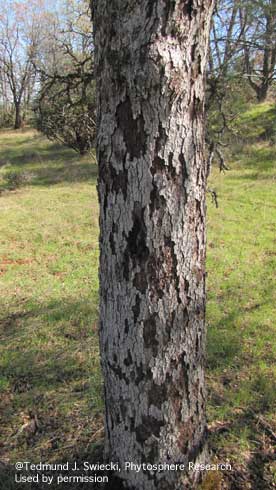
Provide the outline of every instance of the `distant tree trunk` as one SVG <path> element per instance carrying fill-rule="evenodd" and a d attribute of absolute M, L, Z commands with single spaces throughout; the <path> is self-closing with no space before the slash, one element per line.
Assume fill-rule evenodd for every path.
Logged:
<path fill-rule="evenodd" d="M 191 489 L 197 478 L 196 474 L 181 472 L 124 471 L 124 462 L 147 463 L 205 462 L 206 458 L 205 385 L 203 372 L 205 339 L 205 207 L 206 165 L 204 159 L 204 75 L 213 0 L 138 1 L 128 0 L 96 0 L 94 13 L 98 101 L 98 143 L 100 218 L 100 344 L 105 391 L 106 417 L 105 449 L 108 460 L 121 462 L 122 471 L 118 474 L 133 490 L 163 490 Z"/>
<path fill-rule="evenodd" d="M 276 0 L 269 0 L 265 2 L 256 2 L 257 10 L 254 15 L 260 23 L 260 17 L 263 28 L 263 33 L 257 32 L 248 41 L 244 32 L 242 38 L 243 43 L 245 66 L 247 73 L 249 83 L 255 92 L 257 97 L 258 102 L 262 102 L 266 100 L 267 96 L 275 78 L 276 50 L 276 42 L 275 38 L 276 26 Z M 245 7 L 239 7 L 239 15 L 242 23 L 247 16 L 246 13 L 247 7 L 245 3 Z M 256 45 L 258 51 L 256 52 Z"/>
<path fill-rule="evenodd" d="M 269 85 L 264 83 L 263 85 L 257 86 L 256 91 L 257 98 L 258 102 L 264 102 L 266 100 L 268 93 Z"/>
<path fill-rule="evenodd" d="M 15 105 L 15 116 L 14 129 L 20 129 L 22 125 L 21 110 L 21 104 L 17 102 L 13 105 Z"/>

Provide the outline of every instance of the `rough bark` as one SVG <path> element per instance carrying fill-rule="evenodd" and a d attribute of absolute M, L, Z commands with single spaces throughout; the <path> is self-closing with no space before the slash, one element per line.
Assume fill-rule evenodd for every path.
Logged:
<path fill-rule="evenodd" d="M 100 221 L 100 342 L 106 401 L 106 432 L 105 447 L 108 460 L 120 462 L 122 469 L 119 475 L 130 488 L 142 490 L 163 490 L 191 489 L 197 476 L 178 472 L 152 473 L 146 471 L 124 472 L 124 461 L 140 463 L 204 461 L 206 457 L 205 389 L 204 384 L 205 306 L 205 210 L 206 164 L 204 160 L 204 79 L 212 0 L 167 1 L 157 0 L 96 0 L 94 4 L 94 14 L 98 99 L 98 142 Z"/>

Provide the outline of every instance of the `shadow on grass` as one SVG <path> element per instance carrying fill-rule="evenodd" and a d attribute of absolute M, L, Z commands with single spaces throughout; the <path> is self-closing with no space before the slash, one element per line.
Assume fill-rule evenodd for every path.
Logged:
<path fill-rule="evenodd" d="M 220 428 L 220 434 L 212 433 L 209 439 L 209 445 L 219 461 L 229 460 L 229 455 L 227 450 L 220 450 L 221 437 L 227 438 L 234 430 L 237 435 L 242 433 L 246 428 L 249 435 L 256 444 L 257 442 L 257 447 L 252 452 L 246 451 L 250 455 L 247 459 L 246 464 L 242 464 L 240 458 L 232 462 L 232 471 L 225 473 L 223 478 L 224 484 L 223 488 L 229 490 L 243 490 L 247 489 L 254 490 L 270 490 L 275 487 L 275 482 L 272 474 L 269 475 L 269 466 L 275 462 L 275 442 L 269 433 L 266 432 L 260 424 L 259 414 L 249 409 L 242 412 L 236 415 L 235 423 L 224 428 Z"/>
<path fill-rule="evenodd" d="M 247 150 L 243 149 L 242 161 L 240 158 L 242 155 L 238 152 L 234 153 L 234 159 L 235 157 L 240 160 L 239 166 L 241 170 L 243 169 L 254 170 L 258 172 L 264 172 L 269 171 L 272 169 L 276 169 L 276 145 L 270 145 L 272 146 L 265 145 L 267 146 L 255 147 L 251 147 Z M 235 177 L 239 179 L 247 178 L 247 174 L 245 176 L 241 176 Z M 265 176 L 264 174 L 263 178 L 268 178 L 271 176 Z M 253 178 L 256 176 L 256 173 L 252 174 Z"/>
<path fill-rule="evenodd" d="M 60 461 L 82 458 L 85 451 L 90 453 L 98 439 L 94 437 L 102 423 L 102 380 L 100 371 L 98 351 L 98 342 L 95 306 L 89 298 L 80 301 L 60 300 L 38 305 L 32 304 L 24 306 L 24 311 L 17 311 L 0 319 L 0 332 L 2 348 L 0 386 L 1 395 L 0 400 L 1 425 L 0 438 L 0 459 L 12 461 L 23 451 L 25 460 L 36 462 L 53 460 Z M 21 488 L 19 484 L 14 482 L 14 474 L 10 483 L 10 471 L 0 466 L 0 489 Z M 31 415 L 37 417 L 38 422 L 33 433 L 22 429 L 22 422 Z M 70 450 L 66 449 L 69 441 Z"/>
<path fill-rule="evenodd" d="M 15 187 L 8 182 L 1 185 L 1 190 L 8 190 L 30 185 L 48 186 L 64 182 L 72 183 L 77 182 L 84 182 L 88 180 L 96 181 L 97 175 L 97 166 L 95 162 L 94 154 L 88 154 L 82 157 L 73 150 L 58 143 L 47 142 L 41 135 L 31 136 L 19 140 L 15 140 L 14 147 L 9 140 L 7 144 L 0 152 L 0 167 L 7 167 L 6 173 L 14 172 L 19 175 L 19 180 L 21 173 L 25 174 L 26 178 L 21 179 L 26 181 Z M 3 176 L 5 181 L 5 172 Z"/>
<path fill-rule="evenodd" d="M 239 138 L 243 139 L 244 143 L 249 143 L 259 141 L 269 140 L 275 136 L 276 126 L 276 106 L 268 106 L 265 104 L 261 104 L 259 105 L 255 105 L 241 116 L 239 123 L 238 121 L 239 134 Z"/>
<path fill-rule="evenodd" d="M 20 177 L 21 172 L 15 172 L 15 175 L 8 176 L 7 182 L 0 184 L 0 193 L 11 191 L 19 191 L 23 188 L 28 186 L 41 187 L 48 187 L 65 183 L 72 184 L 88 182 L 93 185 L 96 185 L 98 173 L 98 168 L 96 164 L 92 163 L 84 163 L 82 164 L 77 162 L 62 166 L 44 166 L 40 168 L 22 173 L 22 177 Z M 19 179 L 19 184 L 16 183 Z"/>
<path fill-rule="evenodd" d="M 38 137 L 38 141 L 27 138 L 22 141 L 16 141 L 15 146 L 10 148 L 4 149 L 0 152 L 0 161 L 2 165 L 6 163 L 11 165 L 22 166 L 35 162 L 41 163 L 46 162 L 53 161 L 53 162 L 62 160 L 69 161 L 77 160 L 78 156 L 72 149 L 63 146 L 57 143 L 50 143 L 46 146 L 44 141 Z M 26 145 L 25 149 L 19 148 Z"/>
<path fill-rule="evenodd" d="M 251 457 L 241 464 L 235 460 L 233 472 L 225 476 L 227 483 L 226 489 L 244 490 L 246 488 L 257 490 L 268 490 L 273 487 L 273 473 L 268 468 L 275 460 L 275 439 L 271 435 L 274 429 L 269 433 L 260 425 L 259 417 L 270 420 L 270 415 L 275 413 L 276 401 L 276 377 L 271 370 L 271 365 L 273 361 L 273 354 L 266 343 L 266 339 L 269 331 L 261 326 L 261 310 L 266 311 L 267 306 L 273 303 L 273 291 L 267 287 L 263 287 L 263 294 L 264 300 L 256 304 L 252 301 L 252 307 L 242 304 L 235 304 L 235 293 L 227 291 L 220 298 L 220 305 L 225 308 L 228 300 L 232 306 L 229 313 L 225 315 L 222 310 L 220 319 L 213 323 L 209 329 L 208 336 L 208 367 L 207 371 L 209 382 L 209 409 L 215 419 L 214 424 L 219 420 L 217 428 L 212 431 L 210 437 L 210 446 L 220 461 L 231 458 L 231 453 L 241 461 L 243 460 L 243 450 Z M 243 284 L 236 283 L 237 291 Z M 254 312 L 258 312 L 258 317 L 254 317 Z M 273 331 L 271 331 L 271 342 L 273 337 Z M 240 454 L 236 453 L 240 447 Z"/>
<path fill-rule="evenodd" d="M 272 180 L 276 180 L 276 168 L 275 170 L 275 175 L 271 174 L 264 173 L 260 170 L 259 172 L 246 173 L 245 175 L 239 175 L 237 176 L 233 175 L 231 176 L 231 180 L 241 181 L 256 182 L 256 181 L 271 182 Z"/>
<path fill-rule="evenodd" d="M 48 166 L 44 166 L 40 169 L 34 171 L 34 176 L 29 185 L 48 186 L 57 184 L 62 183 L 73 183 L 91 181 L 91 183 L 95 184 L 97 179 L 98 172 L 98 168 L 96 164 L 87 162 L 85 163 L 73 162 L 61 167 Z"/>
<path fill-rule="evenodd" d="M 74 359 L 74 355 L 80 346 L 88 349 L 94 345 L 97 349 L 98 338 L 97 333 L 97 324 L 95 320 L 95 307 L 89 299 L 77 302 L 69 302 L 66 298 L 63 302 L 52 301 L 45 305 L 31 306 L 23 312 L 19 311 L 0 318 L 0 338 L 6 346 L 1 363 L 1 376 L 7 379 L 13 392 L 26 392 L 34 388 L 41 389 L 45 394 L 45 388 L 50 390 L 60 384 L 64 384 L 80 379 L 88 374 L 88 369 L 84 362 Z M 15 345 L 22 348 L 14 348 Z M 34 326 L 38 324 L 38 329 Z"/>

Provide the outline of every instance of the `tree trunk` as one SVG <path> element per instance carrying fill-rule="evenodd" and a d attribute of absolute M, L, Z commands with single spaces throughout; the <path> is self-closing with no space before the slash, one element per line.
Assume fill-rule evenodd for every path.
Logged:
<path fill-rule="evenodd" d="M 15 103 L 15 116 L 14 129 L 20 129 L 22 125 L 21 110 L 21 104 Z"/>
<path fill-rule="evenodd" d="M 258 102 L 264 102 L 266 100 L 268 93 L 269 84 L 263 83 L 263 84 L 257 87 L 256 92 Z"/>
<path fill-rule="evenodd" d="M 100 344 L 105 391 L 106 417 L 105 449 L 108 460 L 120 463 L 122 471 L 118 475 L 131 488 L 137 490 L 163 490 L 191 489 L 199 474 L 173 471 L 126 471 L 124 462 L 143 463 L 205 462 L 206 457 L 205 389 L 203 373 L 205 337 L 205 208 L 206 164 L 204 160 L 204 77 L 213 0 L 138 1 L 128 0 L 96 0 L 94 4 L 95 41 L 98 91 L 98 142 L 100 221 Z"/>

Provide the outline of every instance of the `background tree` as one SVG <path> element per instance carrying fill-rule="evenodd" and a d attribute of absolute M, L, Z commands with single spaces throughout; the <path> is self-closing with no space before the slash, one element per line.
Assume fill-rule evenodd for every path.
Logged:
<path fill-rule="evenodd" d="M 22 124 L 22 107 L 24 102 L 28 103 L 35 84 L 35 72 L 33 61 L 36 55 L 36 51 L 41 30 L 41 24 L 45 20 L 43 4 L 40 0 L 34 0 L 30 2 L 16 2 L 12 0 L 8 1 L 1 0 L 0 5 L 1 10 L 0 19 L 0 69 L 2 84 L 5 88 L 4 93 L 2 87 L 2 93 L 6 104 L 8 99 L 12 101 L 15 114 L 14 125 L 14 129 L 19 129 Z"/>
<path fill-rule="evenodd" d="M 249 26 L 247 30 L 247 36 L 243 33 L 243 47 L 245 68 L 249 83 L 255 92 L 257 96 L 258 101 L 264 101 L 272 84 L 275 79 L 276 49 L 276 0 L 255 0 L 242 5 L 239 10 L 240 23 L 248 22 Z"/>
<path fill-rule="evenodd" d="M 256 94 L 258 101 L 265 100 L 269 89 L 272 85 L 275 78 L 276 48 L 276 0 L 246 0 L 242 2 L 238 0 L 219 0 L 213 20 L 210 41 L 209 75 L 213 82 L 213 89 L 229 75 L 237 77 L 245 83 L 247 81 Z"/>
<path fill-rule="evenodd" d="M 213 18 L 210 39 L 207 85 L 206 109 L 208 116 L 208 120 L 206 138 L 209 150 L 208 167 L 210 167 L 214 159 L 217 161 L 221 170 L 227 169 L 224 154 L 224 146 L 233 139 L 233 129 L 235 132 L 235 120 L 246 102 L 253 101 L 255 96 L 259 102 L 265 100 L 273 86 L 275 79 L 276 46 L 275 39 L 276 33 L 275 0 L 256 0 L 252 1 L 228 0 L 219 0 L 216 5 L 216 9 Z"/>
<path fill-rule="evenodd" d="M 205 387 L 203 370 L 205 338 L 205 195 L 207 170 L 204 158 L 204 80 L 212 6 L 212 0 L 199 0 L 196 6 L 191 1 L 142 2 L 100 0 L 95 3 L 95 40 L 99 115 L 98 144 L 100 219 L 100 345 L 105 388 L 106 416 L 105 450 L 109 458 L 122 464 L 126 461 L 140 463 L 206 461 Z M 178 472 L 153 473 L 123 471 L 118 475 L 136 490 L 192 488 L 196 473 L 187 484 L 187 476 Z"/>
<path fill-rule="evenodd" d="M 91 19 L 91 13 L 88 1 L 66 1 L 61 11 L 57 13 L 55 21 L 49 27 L 46 38 L 40 48 L 40 55 L 36 62 L 36 68 L 39 75 L 40 88 L 36 100 L 37 127 L 49 138 L 58 140 L 83 154 L 94 145 L 95 135 L 95 95 L 93 65 L 93 49 Z"/>
<path fill-rule="evenodd" d="M 5 72 L 2 67 L 0 70 L 0 127 L 4 127 L 12 125 L 13 119 L 12 104 L 10 100 L 9 94 L 9 90 L 7 77 Z"/>

